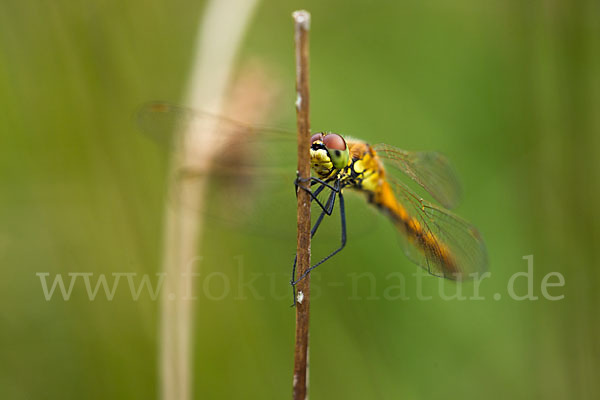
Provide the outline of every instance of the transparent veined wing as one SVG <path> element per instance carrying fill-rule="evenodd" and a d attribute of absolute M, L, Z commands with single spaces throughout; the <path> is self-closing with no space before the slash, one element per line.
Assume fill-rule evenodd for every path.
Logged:
<path fill-rule="evenodd" d="M 218 225 L 237 229 L 243 226 L 245 231 L 271 233 L 263 228 L 265 218 L 294 219 L 295 204 L 294 185 L 296 166 L 296 137 L 294 132 L 250 124 L 226 117 L 195 109 L 165 102 L 148 102 L 139 108 L 136 115 L 136 122 L 140 131 L 155 142 L 175 160 L 171 162 L 170 185 L 174 186 L 168 193 L 166 200 L 170 207 L 182 207 L 194 209 Z M 201 181 L 208 187 L 204 191 L 205 201 L 197 202 L 194 197 L 182 196 L 183 182 L 189 182 L 188 188 Z M 211 155 L 202 160 L 203 153 Z"/>
<path fill-rule="evenodd" d="M 461 187 L 456 174 L 452 166 L 448 160 L 444 155 L 437 152 L 413 152 L 407 151 L 385 144 L 378 144 L 373 146 L 378 155 L 384 162 L 386 169 L 391 170 L 398 170 L 405 174 L 422 187 L 446 208 L 452 209 L 459 203 L 461 195 Z"/>
<path fill-rule="evenodd" d="M 265 174 L 280 173 L 289 167 L 293 168 L 295 163 L 296 136 L 294 132 L 260 125 L 255 125 L 196 109 L 164 102 L 150 102 L 141 106 L 136 116 L 138 126 L 143 133 L 159 144 L 176 152 L 184 147 L 182 142 L 186 141 L 187 147 L 202 146 L 209 146 L 216 149 L 216 156 L 211 157 L 211 165 L 204 165 L 199 161 L 192 165 L 202 165 L 213 174 L 229 174 L 236 175 L 261 173 Z"/>
<path fill-rule="evenodd" d="M 141 106 L 136 115 L 138 127 L 144 134 L 176 157 L 181 155 L 182 141 L 186 140 L 206 146 L 213 146 L 218 149 L 208 164 L 200 160 L 193 160 L 173 173 L 176 186 L 185 180 L 196 179 L 209 175 L 211 184 L 210 201 L 200 211 L 208 218 L 219 224 L 267 235 L 280 235 L 295 228 L 295 209 L 294 180 L 296 176 L 297 133 L 288 130 L 253 124 L 187 107 L 165 102 L 150 102 Z M 265 218 L 272 224 L 277 221 L 286 226 L 282 229 L 265 228 Z M 171 189 L 168 202 L 181 205 L 181 198 L 171 198 L 180 191 Z M 374 219 L 369 223 L 357 226 L 357 231 L 371 230 L 376 223 Z M 324 190 L 317 196 L 323 204 L 327 201 L 330 191 Z M 312 212 L 317 216 L 320 210 L 314 203 Z M 185 207 L 197 208 L 197 204 L 184 204 Z"/>
<path fill-rule="evenodd" d="M 392 218 L 400 231 L 401 243 L 405 253 L 412 261 L 427 270 L 430 274 L 456 280 L 465 280 L 473 278 L 487 270 L 488 259 L 486 247 L 478 230 L 472 225 L 460 217 L 445 209 L 432 204 L 419 197 L 407 186 L 393 177 L 389 177 L 388 181 L 399 204 L 406 211 L 407 217 L 402 222 L 397 218 Z"/>

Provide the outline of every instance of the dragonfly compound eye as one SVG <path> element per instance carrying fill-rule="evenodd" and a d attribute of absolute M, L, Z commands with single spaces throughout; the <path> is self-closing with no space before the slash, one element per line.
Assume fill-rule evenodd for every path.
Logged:
<path fill-rule="evenodd" d="M 321 133 L 317 133 L 313 135 L 312 134 L 311 140 L 311 144 L 315 142 L 316 141 L 323 141 L 323 134 Z"/>
<path fill-rule="evenodd" d="M 330 133 L 323 136 L 323 142 L 327 150 L 334 167 L 337 169 L 342 169 L 348 165 L 349 159 L 349 151 L 346 142 L 342 136 L 334 133 Z"/>
<path fill-rule="evenodd" d="M 342 151 L 346 150 L 347 146 L 345 141 L 342 136 L 339 135 L 334 133 L 330 133 L 326 135 L 322 139 L 324 144 L 328 150 L 337 150 Z"/>

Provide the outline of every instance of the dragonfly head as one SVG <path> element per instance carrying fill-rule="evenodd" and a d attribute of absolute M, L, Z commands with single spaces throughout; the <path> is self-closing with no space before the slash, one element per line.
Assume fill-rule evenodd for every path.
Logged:
<path fill-rule="evenodd" d="M 315 169 L 335 169 L 340 170 L 346 167 L 349 162 L 349 150 L 345 140 L 342 136 L 335 133 L 322 132 L 314 134 L 311 138 L 311 158 L 312 164 Z"/>

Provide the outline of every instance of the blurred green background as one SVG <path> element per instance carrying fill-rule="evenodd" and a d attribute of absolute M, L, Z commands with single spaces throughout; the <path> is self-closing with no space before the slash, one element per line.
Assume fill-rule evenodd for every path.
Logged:
<path fill-rule="evenodd" d="M 464 185 L 464 200 L 457 212 L 478 226 L 487 241 L 492 277 L 481 283 L 482 301 L 444 301 L 438 293 L 439 278 L 423 278 L 423 292 L 434 297 L 427 302 L 415 299 L 415 267 L 403 256 L 390 226 L 381 218 L 367 234 L 351 236 L 348 248 L 313 277 L 315 289 L 311 318 L 310 390 L 312 398 L 457 399 L 590 399 L 600 397 L 599 260 L 597 254 L 599 228 L 600 70 L 600 4 L 596 1 L 419 1 L 371 2 L 352 0 L 289 2 L 261 1 L 244 41 L 237 65 L 256 58 L 276 71 L 283 86 L 284 125 L 294 127 L 294 70 L 291 11 L 303 7 L 312 12 L 312 127 L 348 132 L 371 142 L 385 142 L 406 148 L 444 151 L 454 163 Z M 158 302 L 145 293 L 135 302 L 124 285 L 110 302 L 101 295 L 90 302 L 80 281 L 67 302 L 58 294 L 46 302 L 37 272 L 60 273 L 84 272 L 99 273 L 131 272 L 153 274 L 159 272 L 168 156 L 136 129 L 133 116 L 138 105 L 153 98 L 182 102 L 198 23 L 204 9 L 202 2 L 182 1 L 3 1 L 0 8 L 0 255 L 3 277 L 0 281 L 0 399 L 148 399 L 157 397 Z M 222 272 L 232 281 L 232 292 L 220 301 L 201 294 L 196 302 L 194 398 L 286 398 L 290 395 L 295 311 L 289 308 L 288 275 L 294 247 L 294 220 L 265 222 L 289 230 L 290 242 L 213 226 L 197 253 L 205 257 L 201 273 Z M 534 301 L 515 301 L 507 297 L 507 283 L 513 274 L 528 268 L 523 256 L 534 254 Z M 385 300 L 382 293 L 390 284 L 389 273 L 401 271 L 406 278 L 408 300 Z M 555 270 L 565 276 L 565 287 L 550 288 L 551 295 L 565 295 L 561 301 L 546 301 L 539 290 L 544 275 Z M 366 207 L 356 200 L 349 205 L 350 227 L 363 224 Z M 376 278 L 375 296 L 367 283 L 353 287 L 352 275 L 366 271 Z M 248 281 L 255 275 L 257 294 L 237 295 L 236 280 Z M 516 293 L 527 292 L 526 279 L 517 279 Z M 324 235 L 325 248 L 336 245 L 336 236 Z M 455 291 L 455 283 L 441 281 L 447 293 Z M 216 277 L 210 293 L 223 292 Z M 328 287 L 327 282 L 343 282 L 341 287 Z M 243 269 L 234 257 L 242 255 Z"/>

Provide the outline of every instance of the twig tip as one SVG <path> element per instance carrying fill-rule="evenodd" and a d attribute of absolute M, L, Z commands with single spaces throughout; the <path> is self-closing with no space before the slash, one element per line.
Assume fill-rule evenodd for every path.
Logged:
<path fill-rule="evenodd" d="M 292 13 L 292 17 L 293 17 L 297 25 L 300 25 L 303 29 L 307 30 L 310 29 L 310 24 L 311 16 L 309 12 L 305 10 L 297 10 Z"/>

